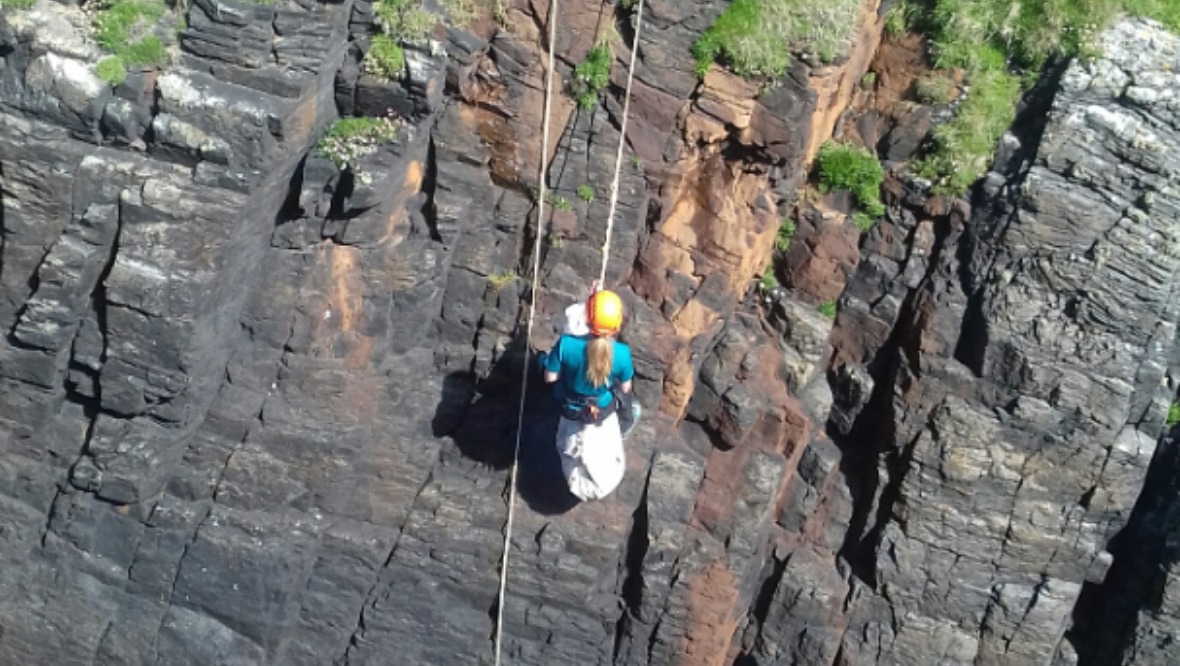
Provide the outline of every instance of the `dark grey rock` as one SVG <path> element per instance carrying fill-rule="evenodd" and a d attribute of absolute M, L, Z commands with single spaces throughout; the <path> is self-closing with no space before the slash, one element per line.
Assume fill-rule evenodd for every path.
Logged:
<path fill-rule="evenodd" d="M 737 259 L 714 247 L 680 247 L 681 262 L 664 266 L 649 248 L 673 240 L 654 232 L 681 199 L 682 171 L 735 169 L 766 179 L 751 208 L 765 214 L 799 182 L 817 100 L 802 60 L 755 102 L 747 127 L 710 146 L 684 144 L 685 113 L 726 111 L 701 95 L 690 46 L 724 7 L 714 2 L 651 2 L 644 30 L 606 281 L 625 298 L 643 420 L 627 441 L 628 476 L 605 501 L 576 505 L 561 488 L 546 390 L 530 374 L 504 608 L 496 607 L 507 509 L 504 492 L 516 431 L 526 312 L 537 306 L 533 345 L 553 339 L 562 309 L 582 296 L 601 263 L 621 105 L 613 86 L 598 105 L 558 121 L 548 185 L 569 204 L 539 220 L 527 189 L 536 159 L 541 50 L 503 29 L 489 39 L 451 28 L 444 44 L 407 45 L 406 78 L 392 85 L 361 74 L 357 44 L 372 32 L 372 3 L 299 0 L 274 5 L 202 0 L 187 8 L 179 59 L 160 70 L 137 71 L 113 91 L 94 77 L 85 16 L 62 3 L 0 14 L 0 408 L 0 664 L 490 664 L 498 609 L 510 663 L 1075 664 L 1108 653 L 1107 663 L 1171 663 L 1178 616 L 1169 532 L 1176 522 L 1171 482 L 1152 483 L 1130 533 L 1143 537 L 1129 553 L 1111 538 L 1126 525 L 1153 455 L 1167 469 L 1168 444 L 1156 445 L 1175 370 L 1174 114 L 1167 91 L 1176 42 L 1138 22 L 1108 34 L 1107 58 L 1070 68 L 1029 174 L 998 173 L 977 209 L 927 202 L 922 188 L 889 184 L 890 213 L 862 238 L 835 326 L 788 287 L 745 310 Z M 342 172 L 312 148 L 337 116 L 392 111 L 402 126 L 397 140 Z M 1128 581 L 1126 599 L 1110 606 L 1113 646 L 1102 654 L 1068 630 L 1109 579 Z M 561 77 L 580 56 L 578 30 L 562 26 Z M 884 145 L 897 158 L 913 150 L 913 137 L 895 129 Z M 527 282 L 535 242 L 543 243 L 540 291 Z M 523 26 L 542 26 L 532 7 L 507 9 Z M 619 85 L 628 46 L 619 46 L 611 80 Z"/>

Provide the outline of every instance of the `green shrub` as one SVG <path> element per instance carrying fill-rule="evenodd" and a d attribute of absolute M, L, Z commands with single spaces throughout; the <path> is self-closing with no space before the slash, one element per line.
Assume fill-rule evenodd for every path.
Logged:
<path fill-rule="evenodd" d="M 884 214 L 885 210 L 880 198 L 880 186 L 884 176 L 884 171 L 875 155 L 847 144 L 838 144 L 830 142 L 821 146 L 818 156 L 819 179 L 822 190 L 845 189 L 852 193 L 858 206 L 872 217 L 878 217 Z"/>
<path fill-rule="evenodd" d="M 767 264 L 763 272 L 758 278 L 758 288 L 759 292 L 764 294 L 778 285 L 778 282 L 774 272 L 773 262 Z"/>
<path fill-rule="evenodd" d="M 370 47 L 364 58 L 362 65 L 366 72 L 385 80 L 398 80 L 403 76 L 405 59 L 403 50 L 388 36 L 384 34 L 378 34 L 373 37 Z"/>
<path fill-rule="evenodd" d="M 562 211 L 568 211 L 572 209 L 572 205 L 568 200 L 561 196 L 552 196 L 550 199 L 550 204 L 554 209 Z"/>
<path fill-rule="evenodd" d="M 836 315 L 837 307 L 835 301 L 830 300 L 820 303 L 817 307 L 817 311 L 822 315 L 830 320 L 834 320 Z"/>
<path fill-rule="evenodd" d="M 330 160 L 339 168 L 353 167 L 361 157 L 374 153 L 379 146 L 392 142 L 397 136 L 397 127 L 390 119 L 361 117 L 340 119 L 331 126 L 326 134 L 317 144 L 317 154 Z"/>
<path fill-rule="evenodd" d="M 795 50 L 812 52 L 828 63 L 845 50 L 852 37 L 861 3 L 857 0 L 734 0 L 701 36 L 692 48 L 698 75 L 703 76 L 712 62 L 722 61 L 739 75 L 777 77 L 783 75 L 790 63 L 790 53 Z"/>
<path fill-rule="evenodd" d="M 595 194 L 594 190 L 589 184 L 585 184 L 578 186 L 576 193 L 579 198 L 588 203 L 594 200 Z"/>
<path fill-rule="evenodd" d="M 608 47 L 604 45 L 597 45 L 590 50 L 585 60 L 574 69 L 574 92 L 580 108 L 589 109 L 597 105 L 600 91 L 609 84 L 609 77 L 612 55 Z"/>
<path fill-rule="evenodd" d="M 1174 402 L 1170 405 L 1166 418 L 1165 425 L 1170 428 L 1174 426 L 1178 423 L 1180 423 L 1180 403 Z"/>
<path fill-rule="evenodd" d="M 876 80 L 876 73 L 871 71 L 866 73 L 861 77 L 860 81 L 860 85 L 865 88 L 871 88 L 875 84 Z"/>
<path fill-rule="evenodd" d="M 917 78 L 914 82 L 914 94 L 921 103 L 929 105 L 941 105 L 949 103 L 954 97 L 956 90 L 956 85 L 952 79 L 946 75 L 935 73 L 928 73 Z"/>
<path fill-rule="evenodd" d="M 99 79 L 113 86 L 118 86 L 127 78 L 126 65 L 120 56 L 107 56 L 100 60 L 95 67 L 95 72 Z"/>
<path fill-rule="evenodd" d="M 781 223 L 775 238 L 775 249 L 781 252 L 785 252 L 790 248 L 791 242 L 796 231 L 796 226 L 792 220 L 788 219 L 784 219 Z"/>

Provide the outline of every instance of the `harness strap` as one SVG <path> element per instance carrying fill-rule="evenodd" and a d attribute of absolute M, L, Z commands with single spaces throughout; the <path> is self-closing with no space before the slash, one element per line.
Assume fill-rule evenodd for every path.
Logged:
<path fill-rule="evenodd" d="M 567 400 L 562 409 L 564 418 L 581 422 L 595 424 L 602 422 L 617 411 L 617 401 L 612 391 L 612 398 L 606 407 L 598 407 L 598 397 L 585 398 L 580 396 L 575 400 Z M 577 408 L 570 407 L 570 401 L 579 404 Z"/>

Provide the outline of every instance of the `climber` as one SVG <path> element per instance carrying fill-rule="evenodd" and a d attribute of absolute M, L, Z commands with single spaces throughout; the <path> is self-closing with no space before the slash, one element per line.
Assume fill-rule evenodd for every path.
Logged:
<path fill-rule="evenodd" d="M 562 459 L 563 470 L 572 493 L 583 500 L 599 499 L 611 493 L 621 480 L 625 467 L 622 440 L 633 426 L 640 411 L 631 394 L 633 371 L 629 346 L 615 339 L 621 327 L 623 316 L 622 302 L 614 292 L 599 289 L 596 283 L 583 308 L 580 304 L 568 308 L 565 331 L 550 351 L 541 357 L 545 381 L 554 385 L 554 393 L 562 408 L 557 437 L 557 447 Z"/>

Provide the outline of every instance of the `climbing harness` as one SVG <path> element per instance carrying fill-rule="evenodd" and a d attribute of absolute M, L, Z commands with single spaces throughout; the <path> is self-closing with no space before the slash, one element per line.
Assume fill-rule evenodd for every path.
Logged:
<path fill-rule="evenodd" d="M 612 398 L 609 404 L 605 407 L 598 406 L 598 397 L 577 397 L 577 408 L 567 405 L 562 406 L 562 416 L 567 419 L 587 424 L 599 424 L 617 411 L 617 398 L 612 391 Z"/>
<path fill-rule="evenodd" d="M 526 328 L 526 354 L 530 346 L 539 282 L 541 226 L 544 222 L 546 194 L 546 177 L 549 140 L 553 74 L 554 70 L 558 0 L 550 0 L 549 15 L 549 33 L 540 163 L 538 183 L 538 232 L 534 241 L 529 312 Z M 522 371 L 521 391 L 514 451 L 509 482 L 508 511 L 505 528 L 497 604 L 497 613 L 494 638 L 495 666 L 501 664 L 503 618 L 513 522 L 520 446 L 523 430 L 523 420 L 530 364 L 524 363 Z M 639 0 L 636 9 L 636 26 L 629 64 L 614 175 L 612 184 L 606 234 L 602 248 L 602 264 L 598 284 L 604 284 L 617 201 L 634 69 L 638 50 L 644 0 Z"/>

